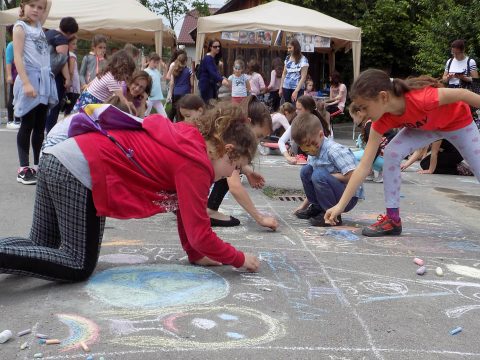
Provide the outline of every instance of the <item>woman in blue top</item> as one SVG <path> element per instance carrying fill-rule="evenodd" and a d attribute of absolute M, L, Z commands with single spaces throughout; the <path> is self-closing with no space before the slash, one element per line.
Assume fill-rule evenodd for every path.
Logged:
<path fill-rule="evenodd" d="M 294 104 L 297 100 L 297 98 L 303 95 L 304 90 L 304 86 L 306 79 L 309 65 L 306 57 L 302 55 L 300 43 L 297 39 L 291 39 L 286 47 L 289 54 L 286 59 L 279 90 L 279 96 L 284 98 L 285 101 Z"/>
<path fill-rule="evenodd" d="M 179 121 L 177 115 L 178 110 L 177 105 L 178 100 L 183 97 L 183 96 L 192 92 L 193 82 L 193 74 L 190 68 L 187 67 L 187 56 L 184 52 L 177 57 L 175 61 L 172 72 L 172 79 L 169 86 L 169 95 L 173 97 L 166 100 L 172 103 L 171 110 L 169 114 L 169 118 L 173 121 L 177 116 L 177 122 Z"/>
<path fill-rule="evenodd" d="M 208 51 L 201 63 L 198 77 L 199 83 L 198 84 L 201 96 L 205 103 L 208 104 L 211 99 L 216 98 L 217 88 L 217 83 L 222 82 L 222 85 L 229 86 L 227 79 L 223 77 L 218 70 L 217 65 L 219 63 L 221 56 L 221 45 L 219 40 L 213 39 L 208 42 Z"/>

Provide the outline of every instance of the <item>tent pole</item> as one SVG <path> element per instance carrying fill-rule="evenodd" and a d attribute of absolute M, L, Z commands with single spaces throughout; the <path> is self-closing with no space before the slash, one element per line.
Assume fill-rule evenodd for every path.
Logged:
<path fill-rule="evenodd" d="M 163 31 L 161 30 L 155 32 L 155 51 L 162 59 L 163 41 Z"/>
<path fill-rule="evenodd" d="M 0 68 L 0 83 L 3 90 L 3 96 L 0 96 L 0 108 L 2 109 L 6 107 L 7 100 L 6 98 L 7 94 L 7 90 L 5 76 L 5 63 L 6 65 L 5 58 L 6 56 L 5 52 L 6 44 L 6 27 L 2 25 L 0 27 L 0 50 L 1 58 L 2 62 Z"/>

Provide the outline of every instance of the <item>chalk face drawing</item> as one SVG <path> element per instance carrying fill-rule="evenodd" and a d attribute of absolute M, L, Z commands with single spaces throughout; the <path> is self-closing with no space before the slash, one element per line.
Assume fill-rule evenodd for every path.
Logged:
<path fill-rule="evenodd" d="M 192 306 L 155 309 L 132 310 L 122 309 L 108 311 L 102 314 L 110 321 L 110 330 L 120 336 L 113 337 L 109 342 L 120 345 L 124 345 L 146 349 L 165 349 L 186 350 L 193 349 L 212 350 L 250 347 L 273 341 L 285 335 L 285 328 L 279 321 L 255 309 L 234 305 L 212 306 Z"/>
<path fill-rule="evenodd" d="M 116 264 L 140 264 L 145 263 L 149 261 L 148 257 L 143 255 L 123 254 L 106 254 L 108 255 L 104 255 L 100 256 L 98 261 L 101 262 Z"/>
<path fill-rule="evenodd" d="M 229 286 L 226 280 L 212 271 L 202 267 L 175 265 L 152 265 L 144 266 L 140 265 L 114 268 L 95 274 L 90 280 L 86 288 L 91 296 L 109 305 L 125 308 L 151 308 L 211 303 L 227 296 L 229 292 Z"/>
<path fill-rule="evenodd" d="M 61 340 L 62 351 L 67 351 L 81 348 L 80 347 L 80 343 L 83 342 L 89 345 L 95 343 L 98 337 L 99 333 L 99 329 L 97 325 L 93 321 L 81 316 L 72 314 L 56 314 L 57 318 L 68 327 L 70 332 L 69 337 Z"/>

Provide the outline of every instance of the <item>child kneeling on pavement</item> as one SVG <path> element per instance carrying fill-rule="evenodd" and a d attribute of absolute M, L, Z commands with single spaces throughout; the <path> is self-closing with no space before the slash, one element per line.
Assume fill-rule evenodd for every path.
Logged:
<path fill-rule="evenodd" d="M 308 219 L 313 226 L 331 226 L 324 219 L 325 211 L 337 203 L 341 197 L 350 178 L 357 165 L 357 161 L 350 149 L 324 136 L 323 128 L 317 117 L 308 113 L 296 116 L 291 127 L 292 138 L 308 156 L 307 164 L 302 167 L 300 175 L 305 193 L 310 205 L 306 209 L 297 211 L 296 216 L 303 219 Z M 363 186 L 360 186 L 346 207 L 345 212 L 350 211 L 356 205 L 359 198 L 363 199 Z M 337 225 L 343 224 L 340 215 Z"/>

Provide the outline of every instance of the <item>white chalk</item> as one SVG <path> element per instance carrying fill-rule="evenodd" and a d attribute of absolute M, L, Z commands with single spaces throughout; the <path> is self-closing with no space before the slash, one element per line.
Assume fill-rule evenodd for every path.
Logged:
<path fill-rule="evenodd" d="M 271 292 L 272 290 L 270 288 L 262 287 L 264 288 L 260 288 L 260 290 Z"/>
<path fill-rule="evenodd" d="M 423 260 L 419 258 L 414 258 L 413 262 L 418 265 L 421 266 L 425 265 L 424 264 L 424 260 Z"/>
<path fill-rule="evenodd" d="M 37 358 L 43 358 L 43 353 L 37 353 L 32 357 Z"/>
<path fill-rule="evenodd" d="M 35 336 L 40 339 L 46 339 L 50 336 L 44 334 L 38 333 L 36 333 Z"/>
<path fill-rule="evenodd" d="M 28 346 L 28 342 L 24 342 L 20 347 L 20 350 L 25 350 Z"/>
<path fill-rule="evenodd" d="M 443 271 L 441 267 L 437 267 L 435 271 L 437 276 L 442 276 L 444 275 Z"/>
<path fill-rule="evenodd" d="M 28 329 L 21 331 L 17 333 L 17 336 L 20 337 L 28 334 L 31 333 L 31 329 Z"/>
<path fill-rule="evenodd" d="M 12 336 L 13 335 L 11 331 L 9 330 L 4 330 L 4 331 L 0 333 L 0 344 L 2 344 L 8 341 Z"/>
<path fill-rule="evenodd" d="M 421 267 L 417 269 L 416 273 L 418 274 L 416 275 L 424 275 L 426 272 L 426 268 L 425 266 L 421 266 Z"/>

